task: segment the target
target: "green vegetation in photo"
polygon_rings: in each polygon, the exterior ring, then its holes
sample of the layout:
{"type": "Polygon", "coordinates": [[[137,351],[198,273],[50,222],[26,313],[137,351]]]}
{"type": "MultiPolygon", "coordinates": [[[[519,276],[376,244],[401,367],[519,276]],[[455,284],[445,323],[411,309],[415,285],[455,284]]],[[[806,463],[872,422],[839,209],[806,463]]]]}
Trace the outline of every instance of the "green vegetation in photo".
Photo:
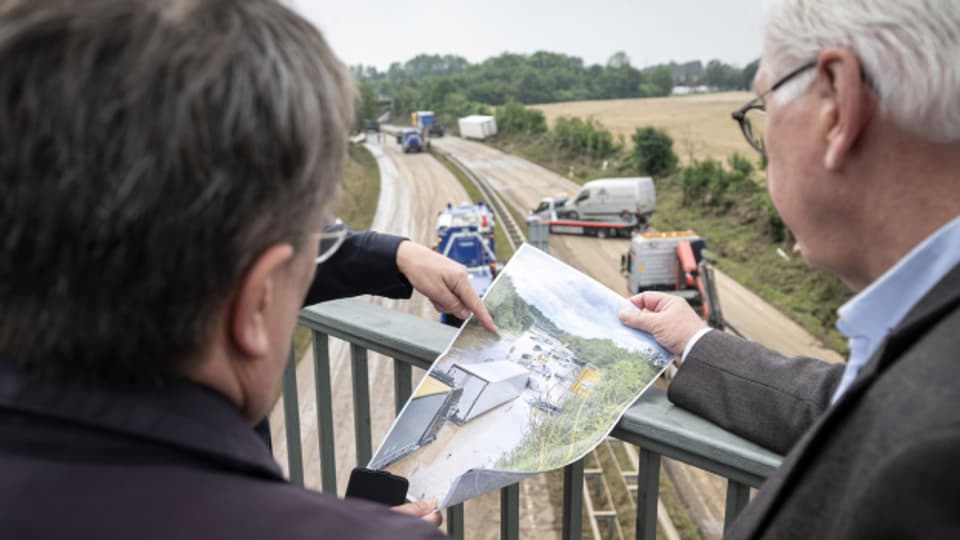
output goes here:
{"type": "Polygon", "coordinates": [[[527,433],[516,449],[499,460],[494,469],[519,472],[533,472],[552,469],[563,466],[586,453],[607,434],[624,410],[644,387],[658,375],[659,369],[655,367],[652,356],[640,353],[631,353],[627,358],[616,360],[602,368],[600,380],[586,395],[574,395],[565,402],[559,412],[554,414],[545,413],[531,416],[527,433]]]}
{"type": "Polygon", "coordinates": [[[498,461],[494,469],[522,472],[547,470],[562,466],[585,453],[608,432],[622,412],[659,373],[657,354],[638,353],[621,348],[609,339],[586,338],[563,331],[538,309],[517,295],[515,286],[508,275],[502,275],[495,286],[486,294],[485,303],[502,331],[518,335],[534,327],[561,341],[578,358],[586,360],[601,373],[599,382],[584,395],[572,394],[563,404],[559,412],[532,415],[525,437],[515,450],[498,461]]]}

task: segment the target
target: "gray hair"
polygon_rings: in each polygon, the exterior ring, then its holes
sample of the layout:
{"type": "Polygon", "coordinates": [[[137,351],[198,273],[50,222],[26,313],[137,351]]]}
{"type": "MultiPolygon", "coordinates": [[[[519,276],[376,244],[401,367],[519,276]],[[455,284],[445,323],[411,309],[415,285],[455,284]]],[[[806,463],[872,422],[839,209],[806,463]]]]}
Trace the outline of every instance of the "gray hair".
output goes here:
{"type": "MultiPolygon", "coordinates": [[[[934,142],[951,142],[960,140],[960,3],[956,0],[766,0],[767,29],[764,46],[762,68],[769,79],[773,80],[816,58],[823,49],[834,45],[854,50],[880,95],[881,113],[903,128],[916,132],[934,142]]],[[[813,81],[814,74],[808,72],[777,94],[777,99],[790,100],[813,81]]]]}
{"type": "Polygon", "coordinates": [[[353,102],[351,79],[315,27],[275,0],[37,0],[0,2],[0,358],[40,369],[139,378],[175,373],[202,353],[218,311],[256,256],[275,242],[301,243],[319,214],[327,215],[338,192],[353,102]]]}

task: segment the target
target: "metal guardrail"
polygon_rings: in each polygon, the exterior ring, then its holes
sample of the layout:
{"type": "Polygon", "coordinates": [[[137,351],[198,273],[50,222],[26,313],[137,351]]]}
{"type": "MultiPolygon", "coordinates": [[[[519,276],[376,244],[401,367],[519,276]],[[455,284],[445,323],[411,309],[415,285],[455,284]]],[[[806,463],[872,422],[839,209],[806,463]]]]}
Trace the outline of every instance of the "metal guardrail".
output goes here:
{"type": "MultiPolygon", "coordinates": [[[[350,342],[354,398],[355,440],[358,463],[365,464],[372,454],[367,350],[393,358],[395,370],[395,414],[402,408],[412,391],[411,366],[427,369],[454,336],[455,330],[439,323],[373,304],[361,299],[344,299],[311,306],[301,311],[298,321],[313,332],[315,378],[322,491],[336,492],[336,465],[328,338],[333,337],[350,342]]],[[[630,407],[612,433],[613,437],[640,447],[637,471],[637,538],[653,540],[656,536],[657,511],[661,455],[669,457],[726,477],[728,482],[725,522],[729,523],[749,501],[749,487],[759,485],[780,463],[781,457],[727,432],[717,426],[672,405],[661,390],[650,389],[630,407]]],[[[290,480],[303,485],[302,450],[295,364],[291,356],[283,380],[283,392],[290,480]]],[[[581,539],[585,465],[580,461],[564,468],[562,537],[566,540],[581,539]]],[[[517,484],[501,489],[501,539],[519,539],[519,488],[517,484]]],[[[464,538],[463,506],[459,505],[447,510],[447,532],[455,538],[464,538]]]]}

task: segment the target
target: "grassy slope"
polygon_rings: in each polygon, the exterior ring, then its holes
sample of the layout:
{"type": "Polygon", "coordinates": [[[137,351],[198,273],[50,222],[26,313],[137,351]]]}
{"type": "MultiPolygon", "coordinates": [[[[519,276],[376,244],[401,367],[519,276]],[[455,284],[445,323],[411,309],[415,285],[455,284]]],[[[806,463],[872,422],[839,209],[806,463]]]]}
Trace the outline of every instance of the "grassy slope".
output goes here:
{"type": "MultiPolygon", "coordinates": [[[[344,172],[343,190],[335,214],[355,230],[368,230],[373,222],[380,190],[380,173],[375,159],[362,145],[350,144],[344,172]]],[[[299,361],[309,344],[311,337],[310,331],[305,327],[297,326],[294,337],[294,346],[295,358],[299,361]]]]}

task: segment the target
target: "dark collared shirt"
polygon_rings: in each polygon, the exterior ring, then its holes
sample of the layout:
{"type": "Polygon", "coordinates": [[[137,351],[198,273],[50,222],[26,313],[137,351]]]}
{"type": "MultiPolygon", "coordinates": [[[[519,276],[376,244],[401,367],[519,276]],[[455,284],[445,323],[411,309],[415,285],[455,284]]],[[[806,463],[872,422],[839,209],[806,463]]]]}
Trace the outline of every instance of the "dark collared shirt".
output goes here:
{"type": "Polygon", "coordinates": [[[274,458],[237,410],[220,395],[202,386],[179,380],[151,387],[121,388],[34,377],[0,363],[0,536],[4,539],[90,538],[101,539],[257,539],[290,538],[331,539],[444,538],[438,530],[423,521],[393,512],[382,506],[339,499],[291,485],[284,480],[274,458]]]}

